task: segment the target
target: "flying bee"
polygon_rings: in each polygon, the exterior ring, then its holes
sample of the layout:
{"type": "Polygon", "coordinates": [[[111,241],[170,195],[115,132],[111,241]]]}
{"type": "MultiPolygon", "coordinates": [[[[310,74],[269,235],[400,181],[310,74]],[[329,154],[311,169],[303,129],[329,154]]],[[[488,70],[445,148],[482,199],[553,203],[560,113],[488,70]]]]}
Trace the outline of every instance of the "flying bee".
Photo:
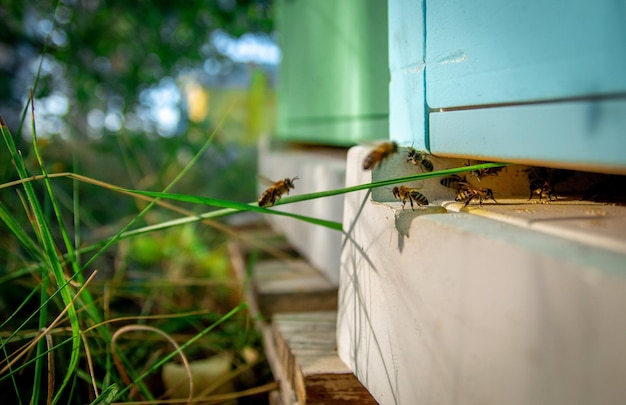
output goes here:
{"type": "Polygon", "coordinates": [[[465,177],[461,177],[457,175],[451,175],[440,180],[440,184],[446,187],[456,189],[459,191],[466,189],[471,186],[467,181],[465,177]]]}
{"type": "Polygon", "coordinates": [[[402,200],[402,206],[404,210],[407,199],[410,203],[411,209],[414,210],[414,202],[419,206],[430,204],[429,203],[426,197],[417,191],[417,189],[406,186],[397,186],[393,188],[392,192],[395,198],[402,200]]]}
{"type": "Polygon", "coordinates": [[[411,147],[408,150],[407,158],[407,162],[410,161],[413,165],[418,166],[425,172],[433,172],[433,163],[429,159],[430,154],[424,151],[417,150],[411,147]]]}
{"type": "Polygon", "coordinates": [[[529,186],[530,191],[528,200],[531,200],[534,194],[538,195],[540,202],[545,196],[550,202],[553,198],[556,200],[558,199],[551,186],[549,182],[543,179],[539,178],[534,178],[536,179],[531,180],[529,186]]]}
{"type": "Polygon", "coordinates": [[[366,170],[372,169],[379,165],[387,158],[398,151],[398,146],[396,142],[383,142],[370,152],[365,158],[363,162],[363,169],[366,170]]]}
{"type": "Polygon", "coordinates": [[[269,206],[273,206],[281,198],[284,193],[289,194],[289,190],[295,188],[293,182],[298,178],[297,176],[292,179],[286,178],[282,180],[275,182],[267,189],[262,193],[258,200],[258,206],[262,207],[269,206]]]}
{"type": "Polygon", "coordinates": [[[483,200],[490,199],[497,203],[495,199],[492,191],[490,188],[484,189],[479,189],[470,186],[464,190],[460,191],[455,198],[455,201],[464,203],[463,207],[466,207],[471,201],[475,199],[479,199],[479,205],[482,206],[483,200]]]}

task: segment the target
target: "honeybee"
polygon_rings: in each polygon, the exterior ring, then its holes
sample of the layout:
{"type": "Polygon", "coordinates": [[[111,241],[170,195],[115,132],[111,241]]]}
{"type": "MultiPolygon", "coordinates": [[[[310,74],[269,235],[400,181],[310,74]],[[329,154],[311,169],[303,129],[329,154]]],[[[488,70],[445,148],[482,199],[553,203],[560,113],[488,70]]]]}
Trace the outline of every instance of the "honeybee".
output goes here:
{"type": "Polygon", "coordinates": [[[398,151],[398,147],[397,143],[392,141],[393,142],[384,142],[379,145],[368,154],[365,158],[363,162],[363,169],[366,170],[372,169],[378,165],[378,166],[387,158],[398,151]]]}
{"type": "Polygon", "coordinates": [[[461,177],[457,175],[451,175],[440,180],[440,184],[446,187],[453,188],[457,189],[457,191],[462,191],[460,190],[466,189],[470,186],[465,177],[461,177]]]}
{"type": "Polygon", "coordinates": [[[293,182],[298,178],[297,176],[292,179],[286,178],[282,180],[275,182],[266,190],[262,193],[258,200],[258,206],[262,207],[269,206],[273,206],[281,198],[284,193],[289,194],[289,190],[295,188],[293,182]]]}
{"type": "Polygon", "coordinates": [[[433,163],[427,158],[431,155],[424,151],[417,150],[411,147],[408,149],[407,160],[416,166],[420,166],[423,171],[428,172],[433,172],[433,163]]]}
{"type": "Polygon", "coordinates": [[[402,208],[404,209],[407,199],[410,203],[411,209],[414,210],[414,202],[419,206],[430,204],[429,203],[426,197],[417,191],[417,189],[406,186],[395,186],[392,191],[395,198],[402,200],[402,208]]]}
{"type": "Polygon", "coordinates": [[[541,178],[537,178],[530,181],[529,188],[530,191],[528,200],[531,200],[534,194],[538,195],[540,202],[544,196],[546,199],[547,197],[550,202],[554,196],[554,200],[557,200],[558,198],[554,192],[549,182],[541,178]]]}
{"type": "MultiPolygon", "coordinates": [[[[480,181],[482,177],[491,176],[498,176],[499,172],[505,167],[496,167],[494,168],[486,168],[475,170],[470,171],[470,176],[475,177],[480,183],[480,181]]],[[[490,162],[481,161],[479,161],[475,164],[489,163],[490,162]]],[[[467,161],[469,162],[465,165],[467,166],[471,165],[471,162],[467,161]]]]}
{"type": "Polygon", "coordinates": [[[464,203],[463,207],[465,207],[474,199],[479,198],[479,205],[482,206],[483,200],[490,199],[497,203],[495,199],[492,191],[490,188],[482,189],[475,188],[468,185],[467,188],[459,192],[455,198],[455,201],[462,202],[464,203]]]}
{"type": "Polygon", "coordinates": [[[558,198],[554,192],[551,182],[548,179],[552,178],[553,170],[551,169],[539,167],[535,167],[528,170],[529,190],[529,200],[531,200],[534,194],[538,195],[540,202],[544,197],[551,201],[554,197],[555,201],[558,198]]]}

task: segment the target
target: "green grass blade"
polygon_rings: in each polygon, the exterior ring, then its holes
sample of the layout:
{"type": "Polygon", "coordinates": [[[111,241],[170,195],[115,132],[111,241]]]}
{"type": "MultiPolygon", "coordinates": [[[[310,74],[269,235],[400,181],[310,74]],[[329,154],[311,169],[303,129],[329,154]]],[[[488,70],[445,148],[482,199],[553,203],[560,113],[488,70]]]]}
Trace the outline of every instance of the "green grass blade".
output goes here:
{"type": "MultiPolygon", "coordinates": [[[[207,205],[218,207],[225,209],[200,215],[196,217],[187,217],[124,233],[123,237],[129,237],[152,231],[210,218],[211,219],[233,214],[242,211],[250,211],[275,215],[289,216],[294,218],[340,231],[342,230],[342,224],[335,222],[260,207],[255,203],[244,203],[205,197],[169,193],[135,190],[123,190],[128,192],[158,198],[168,199],[183,202],[207,205]]],[[[284,197],[275,204],[280,205],[321,198],[363,190],[436,177],[447,176],[453,174],[482,169],[507,166],[507,163],[486,163],[475,165],[443,170],[390,179],[337,189],[284,197]]]]}
{"type": "Polygon", "coordinates": [[[137,377],[133,383],[119,392],[117,398],[131,389],[134,384],[136,384],[144,379],[149,375],[162,367],[166,363],[173,358],[178,355],[179,351],[183,351],[220,325],[232,317],[243,309],[249,306],[245,303],[241,303],[208,327],[201,331],[181,345],[178,350],[173,351],[154,364],[147,370],[137,377]]]}
{"type": "Polygon", "coordinates": [[[325,191],[289,196],[283,198],[275,205],[286,204],[320,198],[328,197],[341,194],[380,187],[437,177],[449,176],[449,175],[488,168],[504,167],[510,165],[506,163],[486,163],[481,164],[424,173],[389,179],[343,188],[325,191]]]}
{"type": "MultiPolygon", "coordinates": [[[[32,289],[28,295],[23,299],[21,304],[17,307],[9,317],[0,324],[0,330],[3,330],[5,326],[12,320],[33,297],[39,290],[41,286],[36,286],[38,287],[32,289]]],[[[9,342],[14,335],[19,332],[24,324],[22,325],[14,330],[14,331],[7,339],[0,342],[0,347],[4,349],[5,343],[9,342]]],[[[27,317],[26,322],[27,322],[31,319],[27,317]]]]}
{"type": "Polygon", "coordinates": [[[124,190],[132,193],[150,196],[151,197],[167,199],[183,202],[199,204],[225,208],[225,210],[216,211],[198,216],[198,220],[210,218],[214,218],[231,214],[241,211],[248,211],[278,215],[287,216],[318,225],[341,231],[343,226],[340,223],[306,216],[259,207],[256,203],[252,203],[248,204],[227,200],[179,194],[132,190],[124,190]]]}
{"type": "Polygon", "coordinates": [[[16,238],[20,244],[31,257],[41,262],[44,260],[44,256],[43,252],[34,240],[29,237],[27,233],[16,220],[14,215],[9,212],[4,205],[0,201],[0,221],[3,222],[8,229],[16,238]]]}
{"type": "MultiPolygon", "coordinates": [[[[10,366],[9,371],[9,375],[11,378],[11,382],[17,398],[20,405],[22,404],[22,401],[19,392],[18,384],[15,371],[10,366]]],[[[1,336],[0,339],[0,345],[2,348],[2,352],[4,355],[6,364],[7,363],[9,363],[9,355],[6,349],[4,342],[4,341],[1,336]]]]}
{"type": "MultiPolygon", "coordinates": [[[[13,341],[14,336],[18,334],[30,321],[34,317],[41,312],[42,308],[44,308],[60,293],[60,289],[53,292],[53,293],[46,297],[46,300],[40,304],[39,308],[30,315],[24,319],[20,325],[4,340],[0,347],[4,348],[4,345],[13,341]]],[[[19,311],[30,298],[36,293],[42,289],[46,283],[47,278],[42,279],[42,283],[36,288],[32,290],[22,304],[17,308],[9,319],[10,319],[19,312],[19,311]]],[[[65,281],[64,286],[66,286],[70,284],[76,276],[76,274],[65,281]]],[[[10,320],[7,320],[0,328],[7,322],[10,320]]]]}
{"type": "MultiPolygon", "coordinates": [[[[172,188],[191,168],[202,155],[210,145],[212,143],[213,139],[225,122],[229,115],[235,103],[232,104],[218,123],[207,140],[191,160],[175,178],[165,187],[164,192],[172,188]]],[[[151,202],[112,238],[107,241],[83,266],[83,270],[90,264],[111,245],[117,242],[119,236],[131,228],[133,224],[147,214],[147,212],[155,206],[157,199],[151,202]]]]}
{"type": "MultiPolygon", "coordinates": [[[[33,389],[30,403],[35,404],[39,404],[39,396],[42,391],[40,388],[42,381],[41,377],[44,371],[45,363],[45,358],[37,356],[37,359],[35,363],[35,370],[33,380],[33,389]]],[[[45,329],[48,321],[48,312],[46,304],[45,306],[47,295],[47,291],[49,283],[49,278],[45,277],[42,280],[40,292],[40,306],[37,312],[39,315],[39,330],[45,329]]],[[[38,355],[42,353],[46,350],[46,339],[41,339],[37,345],[37,353],[38,355]]]]}
{"type": "Polygon", "coordinates": [[[102,393],[89,405],[109,405],[114,401],[117,396],[119,392],[119,388],[116,384],[112,384],[102,391],[102,393]]]}
{"type": "Polygon", "coordinates": [[[73,338],[74,337],[70,337],[61,341],[57,343],[51,348],[47,348],[43,351],[34,356],[30,359],[25,361],[18,366],[12,369],[12,373],[0,376],[0,383],[9,378],[14,374],[19,376],[19,372],[35,363],[43,358],[52,352],[61,348],[72,342],[73,338]]]}
{"type": "MultiPolygon", "coordinates": [[[[38,222],[47,255],[53,266],[55,277],[65,305],[70,305],[68,315],[73,337],[71,353],[67,371],[64,376],[61,384],[52,400],[52,404],[57,403],[65,388],[73,378],[79,362],[81,340],[80,335],[80,326],[79,321],[69,288],[62,287],[62,281],[66,279],[58,256],[51,230],[38,204],[37,200],[33,198],[31,204],[38,222]]],[[[62,237],[68,253],[69,261],[78,277],[80,283],[85,282],[74,259],[74,250],[62,218],[50,181],[47,177],[47,173],[37,146],[34,103],[34,95],[31,91],[31,109],[33,149],[44,178],[44,183],[50,199],[62,237]]],[[[44,319],[44,324],[39,326],[43,328],[47,323],[47,312],[45,306],[41,311],[40,319],[44,319]]],[[[38,353],[41,348],[46,348],[43,339],[38,346],[38,353]]],[[[42,289],[42,302],[45,302],[46,291],[42,289]]],[[[35,384],[41,380],[37,378],[35,384]]]]}
{"type": "MultiPolygon", "coordinates": [[[[74,372],[78,366],[80,342],[80,331],[77,313],[72,301],[72,295],[69,286],[62,286],[65,278],[50,227],[44,214],[43,210],[31,183],[27,182],[23,184],[34,220],[33,227],[45,254],[43,271],[52,270],[65,305],[69,305],[68,315],[73,335],[72,348],[67,371],[54,399],[53,403],[57,402],[60,394],[72,378],[74,372]]],[[[12,159],[13,164],[22,180],[29,177],[22,157],[16,147],[12,136],[3,118],[0,116],[0,129],[12,159]]],[[[33,121],[33,131],[36,131],[33,121]]],[[[39,315],[43,316],[45,312],[39,315]]]]}

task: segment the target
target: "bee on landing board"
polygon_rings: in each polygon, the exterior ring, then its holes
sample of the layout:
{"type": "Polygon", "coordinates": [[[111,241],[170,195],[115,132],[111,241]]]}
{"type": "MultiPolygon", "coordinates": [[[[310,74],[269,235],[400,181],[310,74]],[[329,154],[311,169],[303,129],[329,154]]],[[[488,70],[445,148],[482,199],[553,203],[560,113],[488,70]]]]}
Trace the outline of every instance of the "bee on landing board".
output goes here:
{"type": "MultiPolygon", "coordinates": [[[[289,190],[295,188],[293,182],[298,178],[297,176],[292,179],[286,178],[282,180],[275,182],[266,190],[262,193],[258,200],[258,206],[262,207],[269,206],[273,206],[281,198],[284,193],[289,194],[289,190]]],[[[271,181],[268,182],[272,183],[271,181]]]]}
{"type": "Polygon", "coordinates": [[[466,189],[471,186],[467,181],[466,177],[461,177],[458,175],[451,175],[440,180],[440,184],[446,187],[455,189],[459,192],[466,189]]]}
{"type": "Polygon", "coordinates": [[[530,193],[529,196],[529,201],[531,200],[534,194],[537,194],[540,201],[542,201],[542,198],[548,198],[549,201],[553,200],[557,200],[558,198],[554,192],[549,182],[541,178],[537,178],[530,181],[529,186],[530,193]]]}
{"type": "MultiPolygon", "coordinates": [[[[505,167],[496,167],[494,168],[486,168],[470,171],[470,176],[475,178],[480,182],[482,177],[491,176],[498,176],[500,171],[505,167]]],[[[476,165],[477,164],[488,163],[490,162],[482,161],[477,161],[476,165]]],[[[467,161],[466,166],[467,166],[471,165],[471,161],[467,161]]]]}
{"type": "Polygon", "coordinates": [[[387,158],[398,151],[398,146],[396,142],[383,142],[371,151],[365,158],[363,162],[363,169],[368,170],[373,169],[378,166],[387,158]]]}
{"type": "Polygon", "coordinates": [[[430,204],[429,203],[426,197],[417,191],[417,189],[406,186],[397,186],[393,188],[392,192],[395,198],[402,200],[402,206],[404,210],[407,199],[410,203],[411,209],[414,210],[414,202],[419,206],[430,204]]]}
{"type": "Polygon", "coordinates": [[[547,198],[550,202],[553,198],[557,200],[558,198],[553,189],[551,178],[553,177],[553,170],[551,169],[539,167],[535,167],[528,170],[529,190],[529,200],[531,200],[535,194],[538,195],[539,200],[543,203],[542,198],[547,198]]]}
{"type": "Polygon", "coordinates": [[[413,165],[418,166],[425,172],[433,172],[433,163],[429,159],[430,154],[424,151],[417,150],[411,147],[408,150],[407,161],[412,163],[413,165]]]}
{"type": "Polygon", "coordinates": [[[479,205],[482,206],[483,200],[490,199],[497,203],[494,197],[492,190],[489,188],[483,189],[479,189],[470,186],[459,192],[455,198],[455,201],[464,203],[463,207],[466,207],[471,201],[475,199],[479,199],[479,205]]]}

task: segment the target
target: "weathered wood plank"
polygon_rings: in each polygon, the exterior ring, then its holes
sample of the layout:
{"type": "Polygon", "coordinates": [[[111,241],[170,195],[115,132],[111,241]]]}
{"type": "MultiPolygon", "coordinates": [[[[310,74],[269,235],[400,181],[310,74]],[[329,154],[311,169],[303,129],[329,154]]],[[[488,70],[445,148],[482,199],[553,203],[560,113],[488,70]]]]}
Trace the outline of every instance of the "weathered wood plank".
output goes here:
{"type": "MultiPolygon", "coordinates": [[[[274,340],[280,366],[283,371],[283,386],[289,386],[288,390],[298,404],[375,404],[375,401],[346,365],[339,359],[336,349],[336,321],[337,315],[335,311],[321,311],[308,313],[292,314],[275,314],[273,321],[274,340]]],[[[288,399],[283,396],[283,400],[288,399]]]]}
{"type": "Polygon", "coordinates": [[[262,333],[265,353],[274,377],[280,383],[280,390],[269,395],[273,405],[294,404],[365,404],[376,403],[350,370],[339,358],[336,351],[336,327],[337,287],[304,260],[295,258],[261,260],[248,263],[249,250],[239,242],[233,241],[229,245],[233,270],[243,287],[242,293],[248,301],[258,330],[262,333]],[[271,324],[267,322],[272,317],[271,324]]]}
{"type": "Polygon", "coordinates": [[[259,262],[254,268],[252,277],[260,312],[266,316],[282,312],[294,312],[335,309],[337,305],[337,287],[331,283],[319,272],[302,259],[292,260],[270,260],[259,262]]]}

